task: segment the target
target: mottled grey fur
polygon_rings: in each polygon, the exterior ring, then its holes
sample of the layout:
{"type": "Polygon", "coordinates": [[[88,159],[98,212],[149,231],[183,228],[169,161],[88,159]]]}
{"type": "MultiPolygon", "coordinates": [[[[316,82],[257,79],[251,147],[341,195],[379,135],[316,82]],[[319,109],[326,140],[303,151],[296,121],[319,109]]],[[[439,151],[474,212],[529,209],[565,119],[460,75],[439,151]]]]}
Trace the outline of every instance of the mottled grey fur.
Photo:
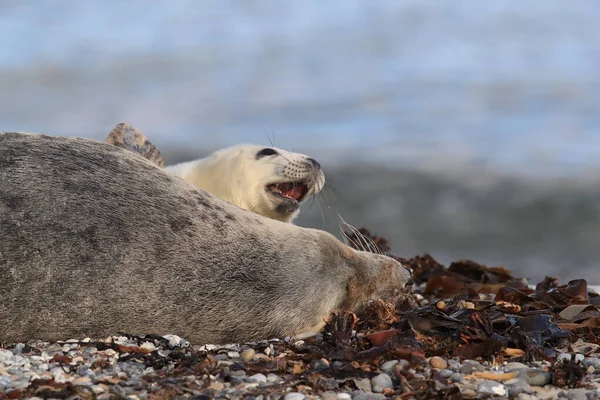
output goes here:
{"type": "Polygon", "coordinates": [[[394,296],[410,279],[410,275],[402,265],[390,258],[352,250],[327,233],[265,218],[228,203],[169,174],[146,159],[113,145],[84,139],[17,133],[0,133],[0,341],[49,340],[89,337],[104,337],[121,332],[133,334],[177,334],[196,343],[219,343],[244,341],[299,333],[320,325],[332,311],[342,308],[356,309],[369,297],[394,296]]]}

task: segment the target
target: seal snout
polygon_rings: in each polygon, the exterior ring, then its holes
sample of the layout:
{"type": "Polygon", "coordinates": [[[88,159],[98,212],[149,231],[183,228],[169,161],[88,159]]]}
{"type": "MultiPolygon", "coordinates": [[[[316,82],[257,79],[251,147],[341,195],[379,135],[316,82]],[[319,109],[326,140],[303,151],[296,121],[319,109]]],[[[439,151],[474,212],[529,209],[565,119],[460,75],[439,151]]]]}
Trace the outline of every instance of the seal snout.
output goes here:
{"type": "Polygon", "coordinates": [[[306,159],[312,164],[313,168],[317,169],[315,170],[320,170],[321,168],[321,166],[319,162],[313,158],[308,157],[310,158],[306,159]]]}

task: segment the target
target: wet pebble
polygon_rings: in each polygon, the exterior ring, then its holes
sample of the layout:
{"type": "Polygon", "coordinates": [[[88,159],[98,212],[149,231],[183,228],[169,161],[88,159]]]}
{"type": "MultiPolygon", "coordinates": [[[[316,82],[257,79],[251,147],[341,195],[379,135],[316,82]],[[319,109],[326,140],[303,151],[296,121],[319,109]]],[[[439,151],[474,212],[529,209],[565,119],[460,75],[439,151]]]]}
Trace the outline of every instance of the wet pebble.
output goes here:
{"type": "Polygon", "coordinates": [[[458,383],[463,382],[464,378],[464,375],[459,373],[453,373],[449,378],[450,382],[458,383]]]}

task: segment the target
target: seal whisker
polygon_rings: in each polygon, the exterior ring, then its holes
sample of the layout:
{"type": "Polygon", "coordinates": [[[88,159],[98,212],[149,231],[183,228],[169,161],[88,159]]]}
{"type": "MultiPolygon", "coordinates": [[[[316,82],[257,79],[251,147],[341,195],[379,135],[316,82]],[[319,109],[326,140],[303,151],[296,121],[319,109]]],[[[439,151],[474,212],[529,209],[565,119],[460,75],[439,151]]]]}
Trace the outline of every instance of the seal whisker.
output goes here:
{"type": "Polygon", "coordinates": [[[363,236],[358,230],[344,220],[338,212],[338,216],[342,222],[341,223],[349,228],[356,238],[357,242],[349,238],[353,243],[358,244],[357,248],[358,248],[363,251],[370,251],[367,244],[368,243],[362,241],[364,240],[362,236],[363,236]],[[364,247],[366,243],[368,247],[364,247]]]}

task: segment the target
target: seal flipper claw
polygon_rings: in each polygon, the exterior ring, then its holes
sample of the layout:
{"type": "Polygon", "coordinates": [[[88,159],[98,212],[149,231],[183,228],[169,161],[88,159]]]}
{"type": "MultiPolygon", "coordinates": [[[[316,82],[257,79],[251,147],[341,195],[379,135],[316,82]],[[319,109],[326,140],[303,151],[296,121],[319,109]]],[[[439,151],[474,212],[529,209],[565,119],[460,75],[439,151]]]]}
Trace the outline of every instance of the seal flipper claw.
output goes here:
{"type": "Polygon", "coordinates": [[[126,149],[147,159],[162,168],[164,167],[164,159],[157,147],[152,143],[137,129],[128,123],[118,123],[109,134],[105,142],[126,149]]]}

